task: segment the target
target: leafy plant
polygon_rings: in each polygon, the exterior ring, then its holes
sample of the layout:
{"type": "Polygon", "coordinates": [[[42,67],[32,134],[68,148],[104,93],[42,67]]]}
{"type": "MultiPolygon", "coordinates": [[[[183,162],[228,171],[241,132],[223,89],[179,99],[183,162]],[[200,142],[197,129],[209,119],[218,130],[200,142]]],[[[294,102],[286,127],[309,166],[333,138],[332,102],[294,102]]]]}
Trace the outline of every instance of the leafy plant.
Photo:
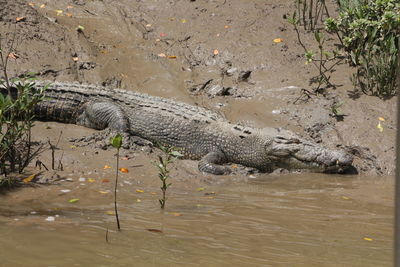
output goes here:
{"type": "Polygon", "coordinates": [[[116,160],[116,176],[114,190],[114,206],[116,219],[117,225],[118,230],[120,230],[120,224],[118,215],[117,202],[117,187],[118,183],[119,165],[119,152],[122,145],[122,136],[119,134],[112,138],[110,138],[110,142],[113,147],[117,149],[116,160]]]}
{"type": "Polygon", "coordinates": [[[159,156],[159,161],[157,165],[159,172],[159,179],[161,180],[162,184],[161,189],[162,193],[162,197],[159,201],[161,208],[164,209],[166,202],[167,198],[166,197],[166,192],[171,183],[168,183],[168,181],[169,177],[170,179],[168,166],[178,158],[183,156],[180,152],[176,151],[173,147],[169,146],[164,146],[158,143],[158,147],[164,152],[164,156],[159,156]]]}

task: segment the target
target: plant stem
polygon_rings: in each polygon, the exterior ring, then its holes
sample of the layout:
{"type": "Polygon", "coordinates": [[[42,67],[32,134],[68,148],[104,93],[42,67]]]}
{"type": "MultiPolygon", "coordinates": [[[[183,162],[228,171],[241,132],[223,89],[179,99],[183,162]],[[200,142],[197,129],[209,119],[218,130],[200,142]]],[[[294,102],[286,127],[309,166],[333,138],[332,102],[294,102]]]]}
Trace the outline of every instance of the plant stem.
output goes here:
{"type": "Polygon", "coordinates": [[[114,202],[115,214],[117,223],[117,227],[120,232],[120,224],[118,215],[117,202],[117,187],[118,183],[119,159],[119,147],[117,150],[117,156],[116,173],[116,177],[114,191],[114,202]]]}

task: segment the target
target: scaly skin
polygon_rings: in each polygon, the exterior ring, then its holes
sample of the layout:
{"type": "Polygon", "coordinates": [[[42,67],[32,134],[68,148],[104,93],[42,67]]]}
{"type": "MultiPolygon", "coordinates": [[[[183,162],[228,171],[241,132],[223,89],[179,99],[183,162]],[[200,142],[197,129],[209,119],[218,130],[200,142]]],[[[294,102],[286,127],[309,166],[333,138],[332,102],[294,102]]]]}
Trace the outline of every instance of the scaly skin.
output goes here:
{"type": "MultiPolygon", "coordinates": [[[[291,132],[285,130],[272,128],[256,129],[229,123],[221,116],[206,109],[171,100],[123,90],[83,84],[53,82],[46,91],[46,99],[35,107],[35,114],[38,119],[51,120],[68,123],[73,123],[100,130],[108,128],[131,135],[139,136],[150,141],[173,146],[182,152],[187,158],[199,160],[199,171],[215,174],[224,174],[229,172],[229,168],[221,165],[227,163],[236,163],[270,172],[277,168],[294,169],[307,169],[317,172],[342,172],[352,165],[353,156],[341,150],[331,150],[300,137],[291,132]]],[[[38,82],[38,85],[43,85],[47,82],[38,82]]]]}

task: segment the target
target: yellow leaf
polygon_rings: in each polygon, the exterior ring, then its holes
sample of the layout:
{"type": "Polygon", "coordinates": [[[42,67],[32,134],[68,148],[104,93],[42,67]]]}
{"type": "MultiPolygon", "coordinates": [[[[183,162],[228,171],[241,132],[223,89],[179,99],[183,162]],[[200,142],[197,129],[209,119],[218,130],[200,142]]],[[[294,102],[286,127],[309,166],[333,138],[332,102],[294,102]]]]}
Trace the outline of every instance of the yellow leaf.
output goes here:
{"type": "Polygon", "coordinates": [[[347,200],[351,199],[350,198],[345,196],[342,196],[342,199],[347,200]]]}
{"type": "Polygon", "coordinates": [[[71,149],[75,149],[77,147],[75,145],[71,145],[70,147],[71,149]]]}
{"type": "Polygon", "coordinates": [[[77,198],[73,198],[75,199],[71,199],[67,202],[71,203],[75,203],[79,201],[79,199],[77,198]]]}
{"type": "Polygon", "coordinates": [[[106,191],[98,191],[99,193],[104,194],[108,194],[108,192],[106,191]]]}
{"type": "Polygon", "coordinates": [[[272,41],[275,43],[279,43],[283,41],[283,39],[279,38],[277,38],[272,41]]]}
{"type": "Polygon", "coordinates": [[[112,168],[108,165],[105,165],[104,168],[105,169],[107,169],[112,168]]]}
{"type": "Polygon", "coordinates": [[[171,214],[174,216],[178,216],[176,217],[181,216],[183,215],[180,213],[175,212],[171,212],[171,214]]]}
{"type": "Polygon", "coordinates": [[[214,49],[213,53],[215,56],[219,54],[219,51],[216,49],[214,49]]]}
{"type": "Polygon", "coordinates": [[[136,192],[140,193],[144,193],[144,190],[138,189],[136,189],[136,192]]]}
{"type": "Polygon", "coordinates": [[[378,130],[381,132],[383,132],[383,125],[382,127],[381,122],[379,122],[377,126],[378,130]]]}
{"type": "Polygon", "coordinates": [[[210,196],[206,197],[209,199],[214,199],[214,197],[210,196]]]}
{"type": "Polygon", "coordinates": [[[111,215],[115,215],[114,211],[107,211],[106,214],[111,215]]]}
{"type": "Polygon", "coordinates": [[[201,187],[196,189],[198,191],[202,191],[206,189],[201,187]]]}
{"type": "Polygon", "coordinates": [[[176,59],[178,57],[174,56],[168,56],[169,59],[176,59]]]}
{"type": "Polygon", "coordinates": [[[45,4],[43,4],[39,6],[41,7],[39,8],[44,8],[45,6],[45,4]]]}
{"type": "Polygon", "coordinates": [[[136,199],[137,204],[138,203],[139,203],[143,202],[139,199],[136,199]]]}
{"type": "Polygon", "coordinates": [[[123,173],[129,173],[129,170],[126,168],[120,168],[119,170],[123,173]]]}
{"type": "Polygon", "coordinates": [[[62,16],[63,12],[63,10],[55,10],[55,11],[57,15],[58,16],[62,16]]]}
{"type": "Polygon", "coordinates": [[[181,22],[182,23],[186,23],[187,22],[186,19],[182,19],[181,22]]]}
{"type": "Polygon", "coordinates": [[[373,242],[372,241],[374,240],[372,238],[364,237],[363,239],[367,241],[373,242]]]}
{"type": "Polygon", "coordinates": [[[378,117],[378,120],[383,121],[384,121],[386,120],[382,117],[378,117]]]}
{"type": "Polygon", "coordinates": [[[95,179],[90,178],[89,177],[88,182],[92,183],[95,182],[95,179]]]}
{"type": "Polygon", "coordinates": [[[28,183],[32,181],[38,174],[39,173],[31,175],[30,176],[24,179],[23,178],[23,183],[28,183]]]}

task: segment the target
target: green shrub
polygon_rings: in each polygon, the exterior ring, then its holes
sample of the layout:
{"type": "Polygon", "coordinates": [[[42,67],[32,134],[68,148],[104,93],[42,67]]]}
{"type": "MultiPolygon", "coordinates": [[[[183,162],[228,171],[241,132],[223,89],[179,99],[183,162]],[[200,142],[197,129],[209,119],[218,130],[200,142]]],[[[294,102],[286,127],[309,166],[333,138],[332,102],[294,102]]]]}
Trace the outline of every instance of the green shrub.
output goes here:
{"type": "Polygon", "coordinates": [[[8,173],[17,171],[21,173],[31,160],[33,154],[31,147],[31,129],[33,125],[34,114],[33,113],[35,105],[44,98],[44,92],[47,87],[39,88],[35,88],[34,78],[28,77],[26,78],[19,78],[8,81],[4,80],[0,80],[0,131],[0,173],[5,177],[8,173]]]}

